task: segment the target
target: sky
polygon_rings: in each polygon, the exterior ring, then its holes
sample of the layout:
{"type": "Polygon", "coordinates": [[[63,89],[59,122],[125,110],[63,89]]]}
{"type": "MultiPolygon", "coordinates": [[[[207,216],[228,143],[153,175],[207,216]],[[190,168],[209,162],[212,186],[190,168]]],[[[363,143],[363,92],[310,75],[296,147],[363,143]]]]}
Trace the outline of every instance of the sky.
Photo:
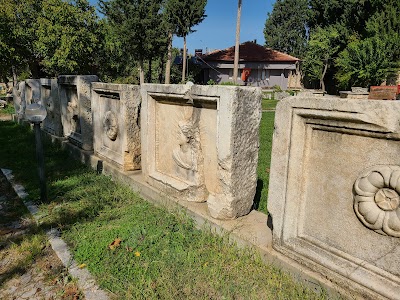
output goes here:
{"type": "MultiPolygon", "coordinates": [[[[235,41],[237,12],[238,0],[208,0],[205,13],[207,16],[202,23],[192,28],[197,31],[187,36],[187,47],[189,53],[194,54],[194,49],[202,49],[203,53],[218,49],[224,49],[235,45],[235,41]]],[[[274,0],[242,0],[241,24],[240,33],[240,43],[257,40],[257,43],[263,45],[265,42],[263,31],[268,12],[272,11],[274,0]]],[[[179,48],[183,48],[183,38],[173,37],[173,46],[179,48]]],[[[90,3],[95,5],[98,0],[89,0],[90,3]]]]}
{"type": "MultiPolygon", "coordinates": [[[[210,51],[218,49],[224,49],[235,45],[236,24],[238,0],[208,0],[206,7],[206,17],[201,24],[194,27],[195,32],[187,36],[187,45],[189,52],[193,54],[195,49],[203,49],[203,54],[207,49],[210,51]]],[[[240,33],[240,43],[257,40],[257,43],[263,45],[265,42],[263,31],[267,17],[267,13],[272,11],[274,0],[242,0],[241,24],[240,33]]],[[[183,38],[174,37],[173,42],[173,46],[179,48],[183,48],[183,38]]]]}

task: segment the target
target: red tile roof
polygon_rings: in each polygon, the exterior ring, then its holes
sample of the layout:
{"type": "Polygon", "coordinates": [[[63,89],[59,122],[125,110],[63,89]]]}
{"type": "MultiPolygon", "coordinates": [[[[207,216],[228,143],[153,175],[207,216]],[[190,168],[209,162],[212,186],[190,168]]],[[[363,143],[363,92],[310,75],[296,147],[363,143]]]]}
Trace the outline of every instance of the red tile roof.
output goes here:
{"type": "MultiPolygon", "coordinates": [[[[257,44],[253,42],[246,42],[239,45],[239,61],[256,62],[294,62],[300,60],[297,58],[289,55],[257,44]]],[[[206,61],[234,61],[234,57],[235,47],[233,46],[223,50],[217,50],[207,54],[202,55],[201,58],[206,61]]]]}

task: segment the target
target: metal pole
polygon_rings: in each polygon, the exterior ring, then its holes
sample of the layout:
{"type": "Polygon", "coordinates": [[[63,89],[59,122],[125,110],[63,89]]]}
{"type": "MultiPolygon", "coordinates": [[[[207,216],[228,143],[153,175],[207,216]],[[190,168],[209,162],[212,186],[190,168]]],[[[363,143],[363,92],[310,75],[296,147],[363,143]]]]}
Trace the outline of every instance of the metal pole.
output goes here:
{"type": "Polygon", "coordinates": [[[240,22],[241,14],[242,0],[238,0],[237,20],[236,25],[236,39],[235,46],[234,59],[233,76],[233,80],[234,84],[237,84],[238,70],[239,59],[240,35],[240,22]]]}
{"type": "Polygon", "coordinates": [[[47,202],[47,194],[46,183],[45,174],[44,159],[44,155],[42,142],[41,137],[40,122],[35,122],[34,125],[35,136],[36,148],[36,153],[38,166],[38,170],[40,185],[40,197],[42,202],[47,202]]]}

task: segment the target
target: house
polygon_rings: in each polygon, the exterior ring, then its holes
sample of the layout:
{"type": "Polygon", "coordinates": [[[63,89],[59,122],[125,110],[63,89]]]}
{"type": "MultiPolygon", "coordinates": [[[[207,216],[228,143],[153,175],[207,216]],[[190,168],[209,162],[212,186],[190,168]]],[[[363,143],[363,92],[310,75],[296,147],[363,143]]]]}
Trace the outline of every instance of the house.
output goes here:
{"type": "MultiPolygon", "coordinates": [[[[284,53],[267,48],[254,42],[246,42],[239,45],[239,69],[237,82],[242,85],[257,86],[264,88],[269,88],[275,86],[280,86],[282,90],[301,88],[300,79],[300,72],[298,71],[299,59],[284,53]]],[[[196,55],[202,63],[203,75],[203,80],[205,84],[211,79],[217,83],[233,82],[233,72],[235,47],[233,46],[223,50],[218,50],[205,54],[200,54],[197,50],[196,55]]]]}

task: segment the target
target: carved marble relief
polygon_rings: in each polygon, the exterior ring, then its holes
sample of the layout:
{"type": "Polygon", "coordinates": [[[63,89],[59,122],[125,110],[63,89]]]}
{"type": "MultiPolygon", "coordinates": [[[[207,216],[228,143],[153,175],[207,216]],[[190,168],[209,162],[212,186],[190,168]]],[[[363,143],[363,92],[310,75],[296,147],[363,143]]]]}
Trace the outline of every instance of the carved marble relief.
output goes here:
{"type": "Polygon", "coordinates": [[[204,148],[207,152],[207,144],[211,143],[202,138],[201,129],[208,119],[216,118],[213,113],[210,115],[204,113],[204,109],[186,105],[184,101],[179,105],[174,105],[163,103],[157,103],[157,122],[158,122],[156,134],[156,160],[157,170],[161,173],[168,175],[186,184],[190,187],[188,190],[196,190],[189,201],[200,202],[206,201],[209,191],[205,181],[205,174],[208,173],[208,167],[204,163],[204,148]]]}
{"type": "Polygon", "coordinates": [[[25,82],[19,82],[13,89],[13,100],[15,111],[19,119],[23,119],[24,117],[25,109],[26,105],[24,93],[25,86],[25,82]]]}
{"type": "Polygon", "coordinates": [[[400,166],[392,165],[378,165],[367,169],[363,173],[355,182],[354,187],[354,209],[357,216],[365,226],[381,234],[387,235],[400,238],[400,166]]]}
{"type": "Polygon", "coordinates": [[[115,114],[111,111],[107,111],[104,116],[103,123],[103,127],[106,135],[111,141],[115,141],[117,139],[119,127],[118,129],[118,121],[115,114]]]}
{"type": "Polygon", "coordinates": [[[68,101],[67,106],[67,111],[68,131],[67,135],[74,133],[74,132],[79,133],[81,132],[80,123],[79,109],[77,96],[76,87],[72,87],[66,86],[65,88],[67,96],[68,101]]]}

